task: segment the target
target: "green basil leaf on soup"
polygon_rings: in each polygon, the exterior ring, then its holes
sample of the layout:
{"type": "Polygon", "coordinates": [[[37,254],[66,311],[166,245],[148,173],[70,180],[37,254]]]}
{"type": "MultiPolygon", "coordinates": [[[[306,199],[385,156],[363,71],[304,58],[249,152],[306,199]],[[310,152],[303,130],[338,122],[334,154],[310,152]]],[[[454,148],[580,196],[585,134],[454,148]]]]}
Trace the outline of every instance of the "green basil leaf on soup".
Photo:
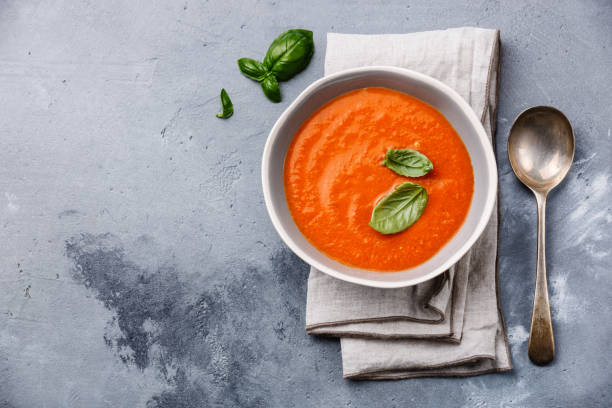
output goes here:
{"type": "Polygon", "coordinates": [[[222,113],[220,113],[216,115],[218,118],[222,118],[226,119],[232,116],[233,112],[234,112],[233,105],[225,89],[222,89],[220,94],[220,98],[222,106],[222,113]]]}
{"type": "Polygon", "coordinates": [[[274,75],[268,75],[262,80],[261,85],[262,89],[267,98],[275,103],[280,102],[281,98],[280,90],[279,85],[274,75]]]}
{"type": "Polygon", "coordinates": [[[256,81],[261,82],[265,77],[268,71],[264,64],[260,62],[250,58],[242,58],[237,61],[240,71],[247,77],[256,81]]]}
{"type": "Polygon", "coordinates": [[[382,199],[374,208],[369,225],[377,231],[383,234],[392,234],[400,232],[409,227],[420,218],[425,208],[428,201],[428,194],[424,187],[418,184],[410,182],[406,182],[394,188],[395,190],[382,199]]]}
{"type": "Polygon", "coordinates": [[[384,165],[396,173],[408,177],[419,177],[423,176],[433,169],[433,163],[424,155],[417,151],[409,149],[389,149],[386,154],[385,158],[382,163],[384,165]]]}
{"type": "Polygon", "coordinates": [[[288,80],[306,68],[313,54],[314,50],[313,34],[312,31],[300,29],[292,29],[283,33],[273,41],[268,50],[263,63],[269,72],[273,73],[279,81],[284,81],[288,80]]]}

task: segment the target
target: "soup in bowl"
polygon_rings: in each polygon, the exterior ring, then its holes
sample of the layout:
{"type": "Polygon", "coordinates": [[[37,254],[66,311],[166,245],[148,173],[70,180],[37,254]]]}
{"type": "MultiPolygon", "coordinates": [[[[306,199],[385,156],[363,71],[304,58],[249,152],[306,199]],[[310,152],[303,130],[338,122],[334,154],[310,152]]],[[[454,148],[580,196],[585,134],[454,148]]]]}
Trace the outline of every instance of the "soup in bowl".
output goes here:
{"type": "Polygon", "coordinates": [[[273,224],[285,242],[297,255],[316,268],[337,278],[362,285],[393,288],[412,285],[433,278],[453,265],[473,244],[486,226],[495,202],[497,177],[492,147],[480,122],[467,103],[456,93],[438,81],[416,72],[390,67],[370,67],[346,71],[326,77],[309,86],[281,116],[270,133],[264,151],[262,170],[264,197],[273,224]]]}

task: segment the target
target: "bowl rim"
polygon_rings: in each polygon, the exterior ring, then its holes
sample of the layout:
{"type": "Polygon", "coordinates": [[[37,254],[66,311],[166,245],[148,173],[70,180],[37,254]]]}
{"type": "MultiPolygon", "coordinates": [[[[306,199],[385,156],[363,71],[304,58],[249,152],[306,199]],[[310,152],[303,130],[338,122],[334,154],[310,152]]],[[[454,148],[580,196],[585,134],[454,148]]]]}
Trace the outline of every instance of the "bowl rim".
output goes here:
{"type": "MultiPolygon", "coordinates": [[[[302,91],[297,97],[283,112],[273,126],[267,138],[262,155],[262,186],[265,204],[268,214],[277,232],[288,247],[299,257],[313,267],[337,279],[364,286],[382,288],[398,288],[412,286],[434,278],[450,268],[460,260],[482,234],[489,221],[494,209],[497,196],[497,167],[492,144],[489,140],[483,125],[472,108],[455,90],[438,80],[429,76],[409,69],[390,66],[369,66],[344,70],[321,78],[315,81],[302,91]],[[268,180],[272,146],[279,135],[279,129],[298,106],[313,94],[321,87],[340,78],[357,74],[373,74],[381,71],[400,75],[436,88],[457,104],[475,129],[480,143],[484,146],[486,167],[489,174],[489,184],[483,214],[470,237],[443,263],[428,273],[419,277],[394,281],[376,281],[365,278],[350,276],[322,264],[305,253],[284,228],[277,213],[277,209],[273,206],[271,187],[268,180]]],[[[412,268],[402,270],[382,273],[397,273],[407,271],[412,268]]],[[[314,247],[319,252],[326,254],[314,247]]]]}

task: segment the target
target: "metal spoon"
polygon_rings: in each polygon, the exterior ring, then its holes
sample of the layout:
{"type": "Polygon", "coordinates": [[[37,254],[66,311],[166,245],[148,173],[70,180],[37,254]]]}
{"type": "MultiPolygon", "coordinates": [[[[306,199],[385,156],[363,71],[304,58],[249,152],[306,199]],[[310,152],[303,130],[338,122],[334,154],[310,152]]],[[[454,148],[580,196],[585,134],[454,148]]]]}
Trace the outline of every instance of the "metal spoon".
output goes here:
{"type": "Polygon", "coordinates": [[[522,183],[532,190],[536,197],[538,212],[537,258],[535,291],[528,349],[530,360],[539,366],[553,361],[555,350],[547,287],[545,249],[545,216],[546,200],[548,193],[564,179],[572,163],[574,154],[574,136],[572,126],[564,114],[555,108],[544,106],[536,106],[522,112],[516,119],[510,131],[508,142],[508,156],[515,174],[522,183]]]}

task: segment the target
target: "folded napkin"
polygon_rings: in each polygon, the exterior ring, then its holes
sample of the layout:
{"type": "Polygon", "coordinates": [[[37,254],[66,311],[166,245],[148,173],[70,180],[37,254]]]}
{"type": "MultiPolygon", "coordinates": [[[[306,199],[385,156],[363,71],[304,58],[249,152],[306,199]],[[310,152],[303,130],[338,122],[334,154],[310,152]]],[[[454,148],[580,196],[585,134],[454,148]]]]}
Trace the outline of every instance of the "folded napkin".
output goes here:
{"type": "MultiPolygon", "coordinates": [[[[311,267],[308,284],[306,330],[310,334],[340,337],[344,377],[355,379],[395,379],[426,376],[465,376],[510,370],[512,366],[503,317],[498,299],[497,254],[498,212],[495,212],[481,237],[462,259],[447,272],[436,278],[412,287],[397,289],[379,289],[360,286],[335,279],[311,267]]],[[[408,68],[437,78],[457,91],[471,106],[480,118],[490,139],[495,134],[495,125],[500,53],[499,31],[479,28],[458,28],[447,30],[395,35],[362,35],[328,34],[325,67],[326,75],[346,69],[363,66],[384,65],[408,68]]]]}

